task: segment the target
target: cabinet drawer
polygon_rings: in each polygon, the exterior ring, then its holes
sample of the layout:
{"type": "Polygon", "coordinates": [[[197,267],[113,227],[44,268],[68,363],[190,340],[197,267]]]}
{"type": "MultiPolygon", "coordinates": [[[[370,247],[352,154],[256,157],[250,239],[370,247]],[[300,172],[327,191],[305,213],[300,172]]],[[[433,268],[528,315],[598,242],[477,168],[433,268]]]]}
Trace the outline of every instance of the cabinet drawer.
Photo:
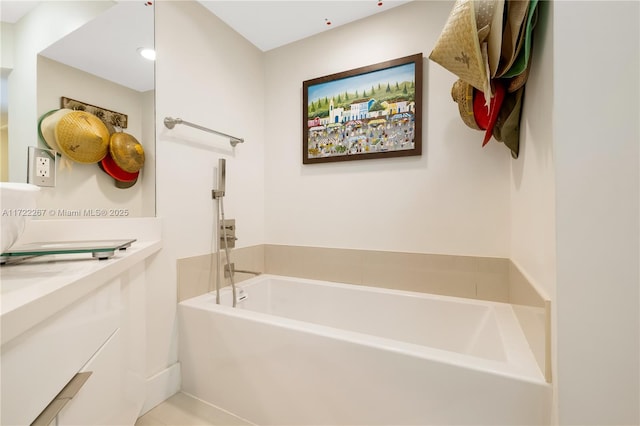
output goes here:
{"type": "Polygon", "coordinates": [[[130,412],[138,406],[127,399],[126,377],[123,376],[127,373],[123,365],[123,342],[121,330],[117,330],[90,361],[82,368],[82,372],[89,371],[91,375],[82,388],[70,402],[60,411],[57,424],[61,426],[70,425],[120,425],[129,424],[136,416],[138,412],[130,412]]]}
{"type": "Polygon", "coordinates": [[[120,280],[114,280],[51,318],[3,345],[1,349],[1,424],[6,425],[20,425],[31,424],[44,408],[50,403],[73,376],[80,370],[119,327],[120,299],[120,280]]]}

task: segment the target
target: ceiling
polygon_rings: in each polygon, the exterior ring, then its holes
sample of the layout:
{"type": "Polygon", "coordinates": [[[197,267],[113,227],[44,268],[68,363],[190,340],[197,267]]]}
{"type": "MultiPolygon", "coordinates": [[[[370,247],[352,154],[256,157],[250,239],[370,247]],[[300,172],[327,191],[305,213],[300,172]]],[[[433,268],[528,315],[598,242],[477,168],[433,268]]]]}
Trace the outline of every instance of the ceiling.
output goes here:
{"type": "MultiPolygon", "coordinates": [[[[139,91],[145,91],[153,88],[153,64],[137,56],[137,48],[153,45],[153,15],[143,0],[119,1],[97,18],[40,53],[47,57],[139,91]],[[111,34],[106,42],[101,42],[96,50],[96,34],[111,34]],[[137,68],[126,67],[122,64],[138,64],[137,68]]],[[[267,51],[403,4],[413,0],[349,0],[335,1],[329,0],[259,1],[236,0],[232,1],[199,1],[203,6],[261,50],[267,51]]],[[[0,5],[0,19],[4,22],[14,23],[43,1],[15,1],[1,0],[0,5]]]]}
{"type": "Polygon", "coordinates": [[[0,4],[0,20],[3,22],[13,23],[17,22],[20,18],[40,3],[40,1],[5,1],[3,0],[0,4]]]}
{"type": "Polygon", "coordinates": [[[349,1],[323,0],[271,1],[237,1],[200,1],[200,3],[262,51],[267,51],[290,43],[389,9],[413,0],[353,0],[349,1]]]}
{"type": "MultiPolygon", "coordinates": [[[[97,17],[41,51],[40,55],[141,92],[152,90],[154,86],[154,62],[142,58],[138,53],[137,48],[154,46],[154,22],[153,7],[147,7],[143,1],[122,1],[116,3],[97,17]]],[[[0,7],[0,14],[3,22],[16,22],[24,15],[44,1],[10,1],[2,0],[0,7]]]]}

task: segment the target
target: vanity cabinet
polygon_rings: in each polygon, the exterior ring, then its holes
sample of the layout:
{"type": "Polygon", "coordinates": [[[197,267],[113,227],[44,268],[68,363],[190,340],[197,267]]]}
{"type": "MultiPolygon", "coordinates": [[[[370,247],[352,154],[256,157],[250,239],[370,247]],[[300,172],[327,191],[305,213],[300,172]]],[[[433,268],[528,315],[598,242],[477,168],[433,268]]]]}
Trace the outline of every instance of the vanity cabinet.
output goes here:
{"type": "Polygon", "coordinates": [[[113,277],[82,298],[11,340],[2,345],[0,362],[1,372],[1,425],[27,425],[32,423],[53,400],[58,411],[57,425],[119,425],[134,424],[144,400],[145,349],[144,326],[144,261],[113,277]],[[91,372],[86,381],[71,399],[55,398],[78,372],[91,372]]]}

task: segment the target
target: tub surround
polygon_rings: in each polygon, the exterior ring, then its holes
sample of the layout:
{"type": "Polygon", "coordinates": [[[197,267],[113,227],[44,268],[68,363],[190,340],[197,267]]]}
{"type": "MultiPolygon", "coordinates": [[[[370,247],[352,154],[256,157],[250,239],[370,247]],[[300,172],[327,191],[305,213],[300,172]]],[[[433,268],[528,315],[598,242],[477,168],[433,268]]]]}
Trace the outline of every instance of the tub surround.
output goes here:
{"type": "MultiPolygon", "coordinates": [[[[509,302],[509,273],[510,263],[509,259],[482,257],[412,253],[300,246],[271,245],[266,244],[231,250],[231,257],[237,268],[259,271],[271,274],[388,288],[502,302],[509,302]]],[[[215,273],[215,255],[201,255],[178,260],[178,287],[179,301],[208,292],[209,267],[213,264],[212,273],[215,273]]],[[[252,277],[248,275],[237,274],[235,279],[239,282],[252,277]]]]}
{"type": "Polygon", "coordinates": [[[265,264],[267,273],[387,288],[502,302],[508,302],[508,276],[509,260],[502,258],[382,251],[275,245],[265,245],[265,264]]]}
{"type": "MultiPolygon", "coordinates": [[[[215,289],[215,279],[217,271],[216,258],[216,253],[209,255],[194,256],[177,260],[177,290],[178,302],[204,294],[215,289]]],[[[265,245],[258,245],[249,247],[232,249],[230,253],[232,261],[237,269],[241,269],[262,272],[266,272],[265,263],[265,245]]],[[[235,282],[241,282],[252,277],[251,275],[238,273],[234,275],[235,282]]],[[[223,249],[221,256],[224,265],[226,255],[223,249]]],[[[228,277],[223,284],[223,286],[231,285],[228,277]]]]}
{"type": "Polygon", "coordinates": [[[544,373],[547,382],[552,382],[551,355],[551,301],[544,291],[534,284],[534,280],[527,276],[515,262],[511,261],[509,269],[509,300],[519,321],[531,348],[541,369],[544,373]]]}
{"type": "MultiPolygon", "coordinates": [[[[537,288],[511,259],[483,257],[323,248],[319,247],[272,245],[267,244],[233,249],[231,253],[232,260],[238,268],[264,272],[270,274],[369,286],[507,303],[512,305],[541,370],[544,374],[547,382],[551,382],[551,354],[550,299],[537,288]]],[[[213,289],[215,273],[215,255],[202,255],[177,260],[178,280],[178,302],[207,293],[213,289]]],[[[252,275],[237,274],[235,278],[236,284],[253,277],[252,275]]],[[[230,284],[227,278],[225,285],[230,284]]]]}

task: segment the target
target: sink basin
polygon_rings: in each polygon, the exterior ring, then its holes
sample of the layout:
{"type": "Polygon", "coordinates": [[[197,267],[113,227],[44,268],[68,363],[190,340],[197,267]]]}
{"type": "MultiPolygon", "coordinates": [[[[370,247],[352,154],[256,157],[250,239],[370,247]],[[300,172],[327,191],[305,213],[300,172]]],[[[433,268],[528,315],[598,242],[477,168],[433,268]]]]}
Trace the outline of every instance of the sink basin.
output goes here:
{"type": "Polygon", "coordinates": [[[33,217],[39,215],[36,209],[37,203],[37,198],[40,188],[32,184],[0,182],[0,206],[1,210],[0,214],[1,224],[0,253],[4,252],[14,244],[19,237],[24,231],[27,221],[33,217]]]}

